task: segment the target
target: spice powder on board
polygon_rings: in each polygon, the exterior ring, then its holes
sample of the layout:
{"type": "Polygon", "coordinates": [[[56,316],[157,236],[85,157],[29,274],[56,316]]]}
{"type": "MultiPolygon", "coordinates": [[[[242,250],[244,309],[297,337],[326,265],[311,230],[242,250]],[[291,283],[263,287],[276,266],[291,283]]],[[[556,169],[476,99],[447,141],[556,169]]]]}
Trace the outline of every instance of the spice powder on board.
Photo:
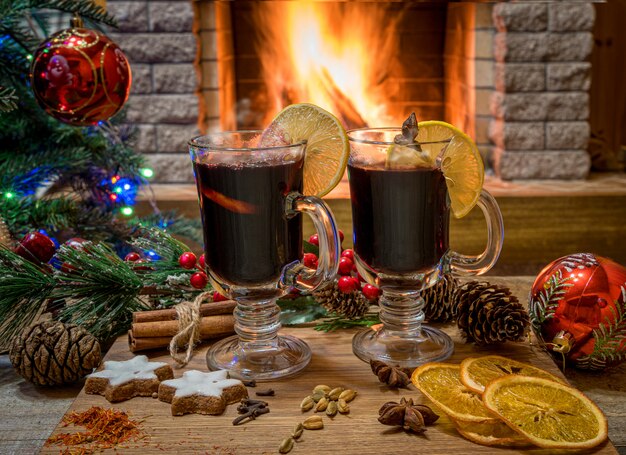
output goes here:
{"type": "Polygon", "coordinates": [[[145,435],[139,426],[142,421],[135,421],[130,419],[126,412],[94,406],[82,413],[73,412],[62,419],[65,427],[71,424],[85,427],[88,431],[84,432],[62,433],[52,436],[46,441],[46,445],[55,444],[68,447],[84,444],[90,445],[86,447],[82,447],[79,451],[71,450],[70,453],[90,453],[97,449],[111,448],[118,444],[129,441],[135,441],[144,437],[145,435]]]}

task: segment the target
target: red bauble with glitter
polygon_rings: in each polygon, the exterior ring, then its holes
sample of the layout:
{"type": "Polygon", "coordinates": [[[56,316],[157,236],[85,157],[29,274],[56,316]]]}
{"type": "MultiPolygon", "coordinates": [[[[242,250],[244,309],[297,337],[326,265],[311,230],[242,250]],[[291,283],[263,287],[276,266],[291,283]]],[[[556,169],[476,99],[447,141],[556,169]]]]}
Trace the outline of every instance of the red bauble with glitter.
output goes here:
{"type": "Polygon", "coordinates": [[[116,44],[104,35],[96,31],[83,28],[69,28],[56,33],[40,45],[34,54],[31,67],[31,85],[38,103],[50,115],[63,122],[77,126],[91,125],[110,118],[120,110],[128,98],[131,84],[131,71],[126,56],[116,44]]]}
{"type": "Polygon", "coordinates": [[[536,336],[543,342],[548,350],[565,359],[572,365],[579,368],[597,370],[620,363],[626,359],[626,268],[606,258],[587,253],[579,253],[558,259],[543,269],[534,282],[529,299],[529,310],[532,326],[536,336]]]}
{"type": "Polygon", "coordinates": [[[53,241],[47,236],[39,232],[32,232],[25,235],[23,238],[15,248],[14,252],[23,258],[31,262],[36,264],[49,262],[52,258],[56,251],[56,247],[53,241]]]}

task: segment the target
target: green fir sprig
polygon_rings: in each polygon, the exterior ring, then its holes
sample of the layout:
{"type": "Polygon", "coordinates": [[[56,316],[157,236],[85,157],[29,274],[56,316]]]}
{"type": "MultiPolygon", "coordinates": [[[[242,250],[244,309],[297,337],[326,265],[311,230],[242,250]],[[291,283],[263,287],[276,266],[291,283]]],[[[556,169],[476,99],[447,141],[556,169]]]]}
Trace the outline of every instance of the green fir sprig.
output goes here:
{"type": "Polygon", "coordinates": [[[529,307],[530,322],[534,330],[538,331],[545,322],[553,317],[557,308],[560,300],[565,294],[569,288],[574,284],[568,282],[573,278],[569,276],[563,276],[562,270],[558,270],[548,278],[544,286],[544,290],[539,292],[535,299],[530,298],[529,307]]]}
{"type": "Polygon", "coordinates": [[[621,288],[622,294],[621,303],[619,300],[615,301],[615,306],[609,307],[613,317],[605,317],[604,323],[600,323],[597,328],[593,330],[593,334],[595,341],[594,348],[592,353],[577,360],[577,366],[594,370],[604,369],[610,363],[616,363],[626,360],[626,289],[623,285],[621,288]]]}
{"type": "Polygon", "coordinates": [[[351,319],[333,314],[330,315],[331,317],[324,319],[317,324],[314,328],[316,330],[325,332],[329,332],[341,329],[345,329],[357,327],[369,327],[381,323],[378,313],[367,313],[360,318],[351,319]]]}

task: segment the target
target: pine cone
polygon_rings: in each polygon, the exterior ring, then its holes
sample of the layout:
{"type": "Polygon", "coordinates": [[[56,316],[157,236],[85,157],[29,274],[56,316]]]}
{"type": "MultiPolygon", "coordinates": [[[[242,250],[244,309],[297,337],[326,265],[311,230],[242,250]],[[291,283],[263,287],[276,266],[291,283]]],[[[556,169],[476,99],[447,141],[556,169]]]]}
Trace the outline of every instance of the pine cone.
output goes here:
{"type": "Polygon", "coordinates": [[[484,282],[472,281],[457,289],[454,298],[457,309],[457,324],[463,335],[468,341],[473,341],[479,345],[483,345],[509,341],[519,341],[526,335],[529,325],[529,316],[526,310],[508,288],[484,282]]]}
{"type": "Polygon", "coordinates": [[[457,306],[455,305],[454,296],[455,292],[458,287],[458,282],[454,276],[450,274],[445,274],[442,278],[436,285],[424,290],[421,294],[425,301],[424,311],[427,322],[438,322],[443,323],[456,319],[457,313],[457,306]]]}
{"type": "Polygon", "coordinates": [[[35,384],[49,386],[73,383],[90,373],[99,365],[101,360],[100,345],[96,338],[81,327],[71,324],[65,324],[55,321],[45,321],[33,325],[27,328],[14,340],[10,352],[10,359],[13,366],[22,377],[35,384]]]}
{"type": "Polygon", "coordinates": [[[315,300],[325,308],[329,313],[333,313],[351,319],[357,319],[363,316],[369,309],[370,303],[359,290],[348,293],[344,293],[340,291],[336,281],[319,291],[312,293],[315,300]]]}

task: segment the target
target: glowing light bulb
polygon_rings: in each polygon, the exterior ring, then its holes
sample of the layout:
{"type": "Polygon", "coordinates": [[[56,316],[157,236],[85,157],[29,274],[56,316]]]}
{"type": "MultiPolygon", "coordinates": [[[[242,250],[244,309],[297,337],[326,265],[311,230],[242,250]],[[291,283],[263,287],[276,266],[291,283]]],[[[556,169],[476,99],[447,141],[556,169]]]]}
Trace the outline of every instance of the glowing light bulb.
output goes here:
{"type": "Polygon", "coordinates": [[[6,192],[5,194],[4,192],[4,197],[7,199],[12,199],[15,195],[14,193],[10,192],[6,192]]]}
{"type": "Polygon", "coordinates": [[[131,216],[134,212],[133,208],[128,206],[126,206],[121,208],[121,213],[126,216],[131,216]]]}
{"type": "Polygon", "coordinates": [[[154,176],[154,172],[153,169],[149,168],[142,168],[140,171],[140,172],[143,177],[148,179],[153,177],[154,176]]]}

